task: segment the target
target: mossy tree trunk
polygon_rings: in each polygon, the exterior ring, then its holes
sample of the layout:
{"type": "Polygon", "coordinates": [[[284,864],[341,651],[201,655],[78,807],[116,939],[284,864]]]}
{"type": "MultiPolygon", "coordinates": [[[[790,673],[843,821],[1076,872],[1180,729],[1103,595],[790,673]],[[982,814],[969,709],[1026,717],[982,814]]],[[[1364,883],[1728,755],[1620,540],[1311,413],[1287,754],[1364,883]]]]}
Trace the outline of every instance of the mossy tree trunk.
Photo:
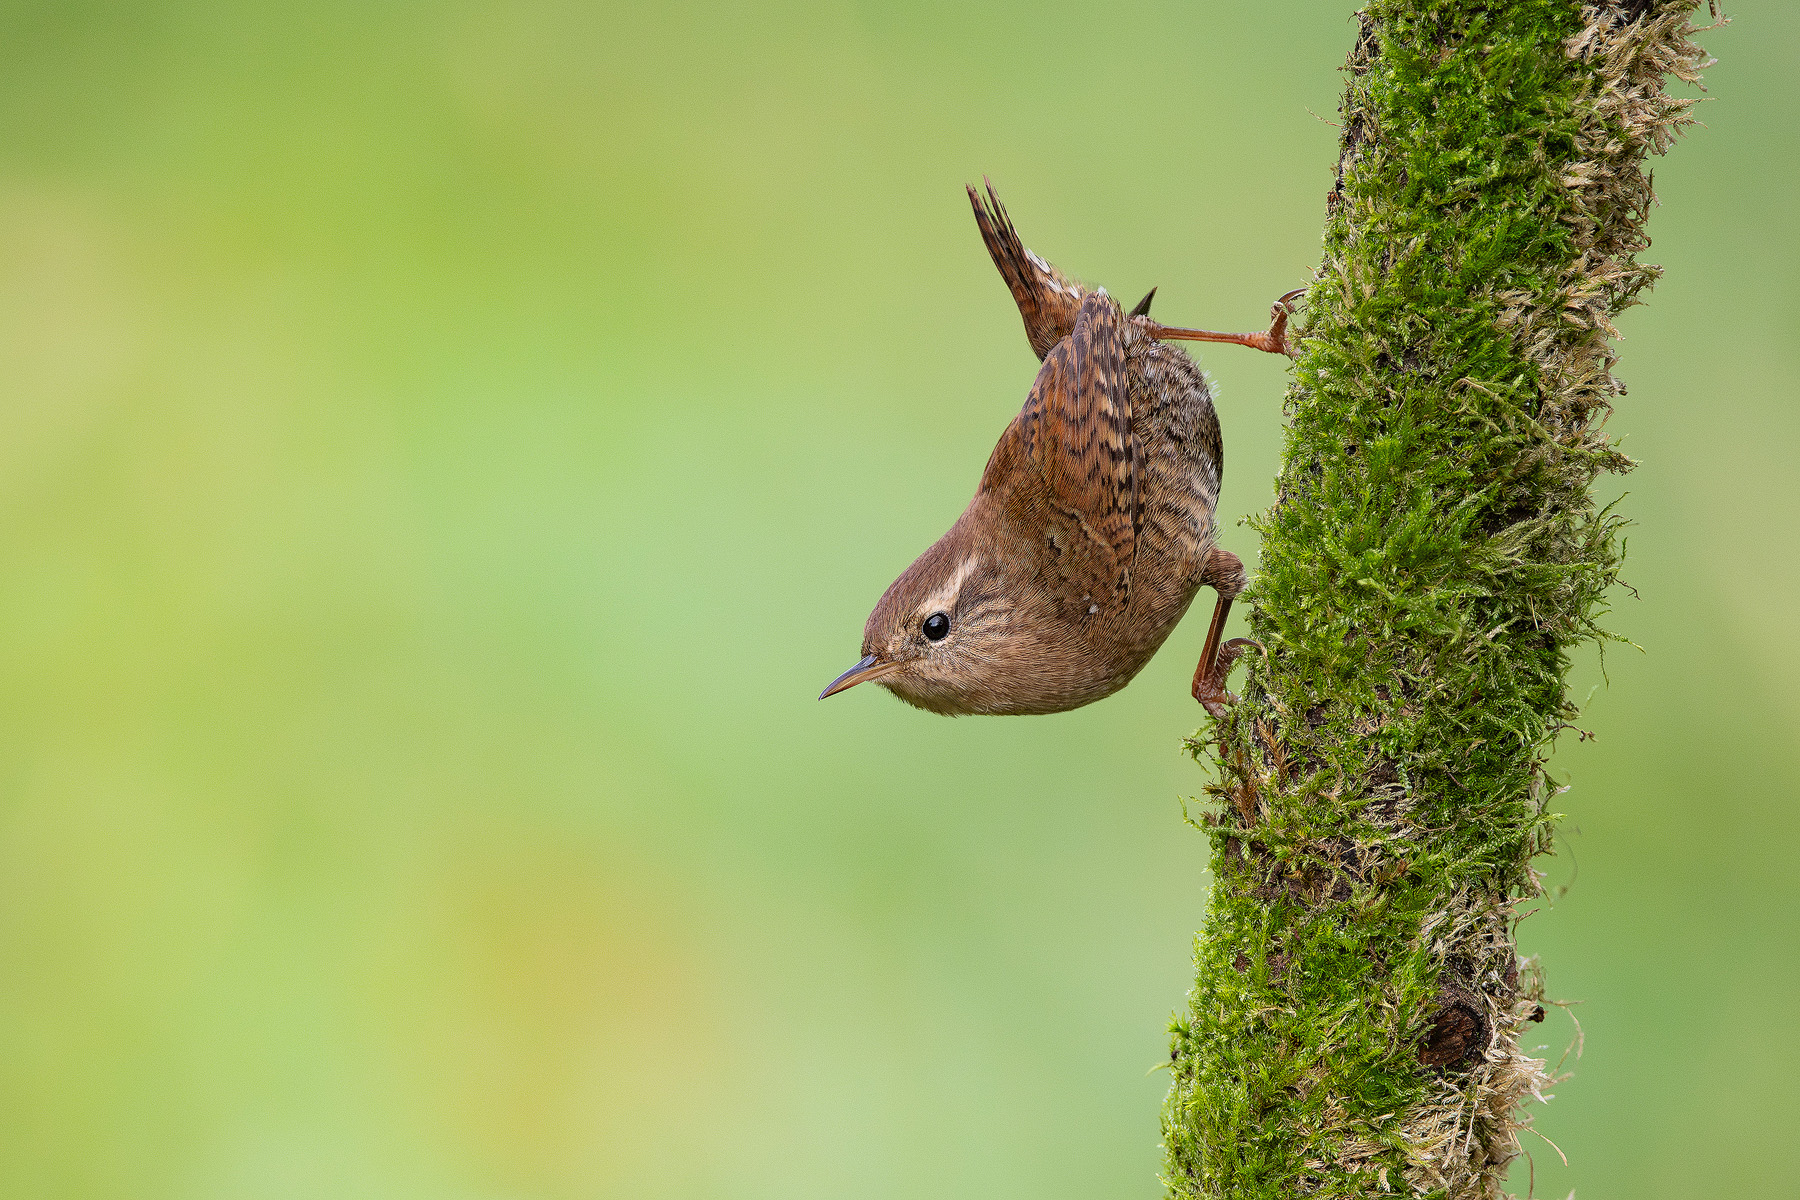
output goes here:
{"type": "Polygon", "coordinates": [[[1266,653],[1249,652],[1242,700],[1195,752],[1216,757],[1218,810],[1208,815],[1215,879],[1189,1007],[1173,1024],[1173,1086],[1165,1109],[1166,1180],[1175,1196],[1499,1196],[1545,1065],[1519,1050],[1520,1030],[1543,1015],[1540,977],[1514,954],[1513,923],[1538,886],[1531,859],[1551,846],[1546,747],[1573,714],[1563,682],[1572,649],[1602,634],[1595,621],[1620,564],[1619,520],[1592,499],[1595,476],[1629,466],[1600,428],[1615,396],[1610,320],[1652,282],[1657,268],[1635,262],[1652,196],[1644,158],[1667,149],[1693,102],[1666,95],[1666,76],[1694,81],[1705,59],[1690,39],[1697,0],[1377,0],[1364,10],[1348,69],[1337,183],[1330,195],[1323,262],[1308,293],[1277,504],[1255,524],[1264,542],[1249,624],[1266,653]]]}

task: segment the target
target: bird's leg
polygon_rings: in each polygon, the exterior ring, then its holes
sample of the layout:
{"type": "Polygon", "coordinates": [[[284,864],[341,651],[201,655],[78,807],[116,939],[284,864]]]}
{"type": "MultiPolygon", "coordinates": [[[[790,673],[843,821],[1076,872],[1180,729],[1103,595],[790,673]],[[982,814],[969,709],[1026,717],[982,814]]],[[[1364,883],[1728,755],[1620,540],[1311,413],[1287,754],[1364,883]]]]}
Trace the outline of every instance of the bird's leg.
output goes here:
{"type": "Polygon", "coordinates": [[[1192,692],[1195,699],[1215,718],[1222,718],[1236,699],[1225,687],[1225,680],[1236,660],[1245,648],[1260,645],[1251,639],[1234,638],[1220,646],[1219,640],[1233,601],[1222,594],[1218,601],[1205,645],[1193,679],[1192,692]]]}
{"type": "Polygon", "coordinates": [[[1214,718],[1222,718],[1235,698],[1225,689],[1225,680],[1236,659],[1245,647],[1259,645],[1252,640],[1240,638],[1221,644],[1222,635],[1233,601],[1245,585],[1246,575],[1240,559],[1216,546],[1210,551],[1202,573],[1202,582],[1213,587],[1218,593],[1218,600],[1193,680],[1192,695],[1214,718]]]}
{"type": "Polygon", "coordinates": [[[1297,356],[1298,351],[1289,341],[1286,334],[1288,320],[1293,311],[1293,301],[1307,289],[1296,289],[1279,298],[1271,308],[1271,327],[1266,331],[1246,333],[1226,333],[1164,326],[1145,317],[1144,323],[1149,336],[1159,340],[1188,340],[1222,342],[1242,345],[1262,351],[1297,356]]]}

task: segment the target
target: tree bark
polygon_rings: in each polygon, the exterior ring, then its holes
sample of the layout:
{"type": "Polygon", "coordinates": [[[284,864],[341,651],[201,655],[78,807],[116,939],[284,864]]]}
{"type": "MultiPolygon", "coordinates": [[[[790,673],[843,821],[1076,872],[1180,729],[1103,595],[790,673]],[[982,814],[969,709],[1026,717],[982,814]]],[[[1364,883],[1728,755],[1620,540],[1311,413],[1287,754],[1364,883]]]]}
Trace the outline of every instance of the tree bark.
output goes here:
{"type": "Polygon", "coordinates": [[[1665,93],[1668,75],[1694,83],[1707,60],[1691,38],[1697,0],[1377,0],[1364,10],[1348,65],[1338,175],[1328,197],[1323,259],[1306,300],[1277,502],[1257,520],[1262,566],[1249,594],[1253,635],[1241,700],[1194,751],[1217,765],[1216,810],[1207,815],[1214,881],[1189,1006],[1172,1024],[1173,1086],[1165,1107],[1166,1182],[1173,1195],[1252,1197],[1412,1195],[1497,1198],[1547,1069],[1519,1049],[1519,1032],[1544,1016],[1542,975],[1515,954],[1513,923],[1540,887],[1531,860],[1551,847],[1547,747],[1575,713],[1563,682],[1573,648],[1606,635],[1597,622],[1621,563],[1620,519],[1590,494],[1597,475],[1630,467],[1601,428],[1621,385],[1612,375],[1612,319],[1654,281],[1658,268],[1636,262],[1652,197],[1645,156],[1667,150],[1694,103],[1665,93]]]}

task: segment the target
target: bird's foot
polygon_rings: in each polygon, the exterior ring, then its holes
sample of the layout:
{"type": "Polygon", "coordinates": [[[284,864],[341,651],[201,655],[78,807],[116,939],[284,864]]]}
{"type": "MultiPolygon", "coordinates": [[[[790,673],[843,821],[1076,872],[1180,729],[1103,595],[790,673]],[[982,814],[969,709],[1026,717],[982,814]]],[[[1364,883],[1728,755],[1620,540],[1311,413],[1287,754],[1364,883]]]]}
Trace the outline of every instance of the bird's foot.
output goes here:
{"type": "Polygon", "coordinates": [[[1199,665],[1193,679],[1192,694],[1213,718],[1223,718],[1231,705],[1238,699],[1225,688],[1225,681],[1233,665],[1246,647],[1254,647],[1261,652],[1263,646],[1251,638],[1234,638],[1220,646],[1209,669],[1204,659],[1199,665]]]}
{"type": "Polygon", "coordinates": [[[1288,321],[1294,310],[1294,301],[1307,290],[1303,288],[1291,291],[1279,298],[1271,308],[1271,323],[1268,330],[1248,333],[1230,333],[1169,327],[1143,317],[1146,333],[1158,340],[1188,340],[1221,342],[1241,345],[1261,351],[1297,357],[1298,350],[1287,336],[1288,321]]]}
{"type": "Polygon", "coordinates": [[[1287,337],[1288,318],[1294,313],[1294,302],[1308,290],[1300,287],[1291,291],[1278,298],[1271,308],[1271,325],[1265,336],[1270,344],[1266,349],[1284,354],[1291,358],[1298,357],[1299,350],[1287,337]]]}

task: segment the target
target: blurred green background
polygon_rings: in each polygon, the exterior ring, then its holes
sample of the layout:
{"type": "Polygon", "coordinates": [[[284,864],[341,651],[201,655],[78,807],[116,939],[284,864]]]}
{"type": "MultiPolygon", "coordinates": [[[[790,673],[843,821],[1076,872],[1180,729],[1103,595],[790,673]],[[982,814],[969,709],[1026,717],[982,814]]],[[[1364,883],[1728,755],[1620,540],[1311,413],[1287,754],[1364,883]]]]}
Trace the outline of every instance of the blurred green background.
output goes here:
{"type": "MultiPolygon", "coordinates": [[[[960,186],[989,171],[1034,249],[1128,298],[1157,283],[1165,321],[1251,329],[1316,260],[1351,2],[1070,6],[1009,14],[958,3],[610,6],[529,3],[6,4],[0,18],[0,954],[0,1195],[23,1197],[1155,1197],[1166,1018],[1182,1000],[1205,893],[1205,845],[1177,804],[1205,782],[1178,745],[1200,716],[1185,694],[1204,611],[1129,690],[1073,715],[945,721],[867,688],[819,705],[816,691],[856,657],[865,612],[894,574],[951,522],[1036,369],[1015,314],[981,247],[960,186]]],[[[1538,1122],[1571,1159],[1530,1138],[1540,1195],[1687,1197],[1787,1192],[1800,1168],[1799,626],[1800,424],[1800,12],[1778,0],[1739,0],[1698,130],[1657,169],[1660,288],[1623,320],[1628,511],[1639,522],[1612,626],[1645,648],[1614,650],[1587,710],[1594,741],[1562,747],[1564,852],[1543,867],[1568,893],[1525,927],[1558,997],[1580,1001],[1587,1053],[1538,1122]]],[[[1268,504],[1278,448],[1282,363],[1225,348],[1208,355],[1227,435],[1226,544],[1249,558],[1255,543],[1232,519],[1268,504]]],[[[1560,1012],[1542,1031],[1554,1057],[1574,1033],[1560,1012]]]]}

